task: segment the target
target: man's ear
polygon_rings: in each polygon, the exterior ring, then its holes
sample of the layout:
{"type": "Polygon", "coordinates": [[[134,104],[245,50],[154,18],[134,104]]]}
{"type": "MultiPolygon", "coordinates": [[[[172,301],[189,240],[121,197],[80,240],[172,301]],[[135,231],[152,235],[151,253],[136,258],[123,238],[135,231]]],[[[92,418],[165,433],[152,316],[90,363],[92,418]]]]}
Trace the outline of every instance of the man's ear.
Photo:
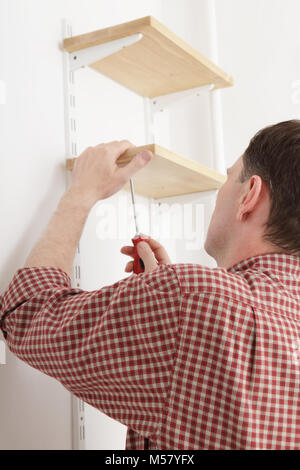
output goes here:
{"type": "Polygon", "coordinates": [[[254,175],[248,180],[246,188],[241,198],[237,214],[237,220],[241,221],[245,219],[254,210],[258,203],[261,197],[262,193],[262,180],[260,176],[254,175]]]}

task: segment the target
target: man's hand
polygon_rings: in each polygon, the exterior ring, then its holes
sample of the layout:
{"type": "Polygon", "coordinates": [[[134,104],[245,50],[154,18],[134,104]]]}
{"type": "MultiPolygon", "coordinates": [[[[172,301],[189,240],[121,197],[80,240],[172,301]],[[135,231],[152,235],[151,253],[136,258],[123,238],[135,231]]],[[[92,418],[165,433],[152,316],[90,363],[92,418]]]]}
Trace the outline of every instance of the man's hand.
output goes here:
{"type": "MultiPolygon", "coordinates": [[[[148,239],[149,243],[143,242],[138,243],[137,248],[138,253],[140,257],[143,261],[145,266],[145,273],[153,271],[160,265],[165,264],[171,264],[171,261],[164,247],[157,241],[147,236],[148,235],[140,234],[148,239]]],[[[133,258],[133,246],[125,246],[121,248],[121,253],[129,256],[133,258]]],[[[133,272],[133,261],[129,261],[125,268],[125,272],[133,272]]]]}
{"type": "Polygon", "coordinates": [[[102,199],[105,199],[117,192],[126,184],[133,175],[151,161],[153,154],[149,151],[144,151],[138,154],[125,166],[121,168],[116,163],[119,157],[127,150],[136,146],[126,140],[122,140],[87,148],[75,161],[69,191],[79,193],[83,199],[89,201],[93,204],[102,199]]]}
{"type": "Polygon", "coordinates": [[[40,240],[35,245],[25,263],[25,267],[49,266],[58,267],[71,276],[73,260],[87,217],[94,204],[101,199],[106,198],[120,190],[133,175],[150,161],[153,153],[147,151],[135,156],[130,163],[121,168],[117,166],[116,162],[119,156],[134,145],[127,141],[104,144],[85,150],[75,163],[69,188],[62,197],[40,240]]]}

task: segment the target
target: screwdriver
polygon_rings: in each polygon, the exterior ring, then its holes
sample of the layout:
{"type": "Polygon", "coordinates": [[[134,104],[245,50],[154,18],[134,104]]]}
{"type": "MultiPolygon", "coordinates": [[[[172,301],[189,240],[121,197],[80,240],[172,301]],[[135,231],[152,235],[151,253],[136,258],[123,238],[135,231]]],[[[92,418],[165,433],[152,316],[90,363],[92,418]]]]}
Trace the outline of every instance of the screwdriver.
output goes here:
{"type": "Polygon", "coordinates": [[[134,247],[133,273],[138,274],[144,272],[145,267],[143,261],[139,256],[137,250],[137,245],[142,241],[146,241],[149,245],[149,240],[146,238],[140,235],[137,219],[135,200],[135,194],[133,180],[131,177],[130,181],[131,195],[133,208],[136,231],[135,237],[132,240],[134,247]]]}

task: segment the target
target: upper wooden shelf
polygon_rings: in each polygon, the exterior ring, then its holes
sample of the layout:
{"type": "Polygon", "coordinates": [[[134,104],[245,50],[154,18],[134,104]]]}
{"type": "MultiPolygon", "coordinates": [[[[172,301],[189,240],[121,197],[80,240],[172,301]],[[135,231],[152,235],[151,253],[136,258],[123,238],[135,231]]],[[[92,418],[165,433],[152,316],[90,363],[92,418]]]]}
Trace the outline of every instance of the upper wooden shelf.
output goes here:
{"type": "Polygon", "coordinates": [[[150,98],[212,84],[217,88],[221,88],[233,85],[233,78],[225,72],[151,16],[143,18],[89,33],[65,39],[64,48],[70,53],[135,34],[143,33],[142,39],[135,43],[91,65],[93,68],[139,94],[150,98]]]}
{"type": "MultiPolygon", "coordinates": [[[[138,153],[143,150],[150,150],[154,156],[150,163],[134,176],[134,181],[135,191],[139,194],[155,199],[218,189],[226,181],[226,177],[212,169],[208,168],[197,162],[183,157],[160,146],[155,144],[131,148],[119,157],[117,162],[119,166],[124,166],[138,153]]],[[[75,159],[68,159],[66,165],[67,170],[72,170],[75,159]]],[[[123,188],[130,191],[129,183],[123,188]]]]}

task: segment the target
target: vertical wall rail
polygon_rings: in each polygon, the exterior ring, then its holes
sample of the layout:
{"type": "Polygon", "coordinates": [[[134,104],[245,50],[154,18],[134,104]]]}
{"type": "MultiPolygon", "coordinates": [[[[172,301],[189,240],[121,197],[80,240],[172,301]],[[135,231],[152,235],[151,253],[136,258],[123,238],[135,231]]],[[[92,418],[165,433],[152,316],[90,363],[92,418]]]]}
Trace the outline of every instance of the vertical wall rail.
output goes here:
{"type": "MultiPolygon", "coordinates": [[[[215,90],[210,92],[211,121],[212,125],[213,150],[214,152],[214,169],[225,175],[226,171],[224,148],[223,121],[222,111],[221,90],[215,90]]],[[[218,64],[218,46],[217,23],[215,0],[208,0],[208,12],[210,28],[211,60],[216,64],[218,64]]]]}
{"type": "Polygon", "coordinates": [[[145,145],[151,144],[155,143],[155,136],[154,121],[154,117],[152,101],[149,97],[144,97],[144,111],[145,133],[145,145]]]}
{"type": "MultiPolygon", "coordinates": [[[[149,97],[144,97],[144,118],[145,140],[145,145],[151,144],[155,143],[155,131],[154,114],[152,101],[149,97]]],[[[154,202],[154,198],[149,198],[148,208],[149,212],[149,232],[148,236],[152,234],[153,227],[152,212],[151,207],[154,202]]]]}
{"type": "MultiPolygon", "coordinates": [[[[75,72],[70,70],[69,63],[69,54],[64,51],[64,89],[65,111],[65,136],[66,158],[75,158],[78,154],[78,125],[76,117],[76,95],[75,72]]],[[[84,402],[71,394],[72,435],[72,446],[73,450],[85,450],[85,427],[84,402]]],[[[81,288],[80,242],[79,242],[74,259],[72,274],[72,286],[76,288],[81,288]]],[[[71,25],[67,20],[63,20],[63,39],[72,36],[72,29],[71,25]]],[[[66,186],[68,187],[71,175],[66,171],[66,186]]]]}
{"type": "Polygon", "coordinates": [[[6,345],[4,341],[0,339],[0,365],[5,365],[6,363],[6,345]]]}

